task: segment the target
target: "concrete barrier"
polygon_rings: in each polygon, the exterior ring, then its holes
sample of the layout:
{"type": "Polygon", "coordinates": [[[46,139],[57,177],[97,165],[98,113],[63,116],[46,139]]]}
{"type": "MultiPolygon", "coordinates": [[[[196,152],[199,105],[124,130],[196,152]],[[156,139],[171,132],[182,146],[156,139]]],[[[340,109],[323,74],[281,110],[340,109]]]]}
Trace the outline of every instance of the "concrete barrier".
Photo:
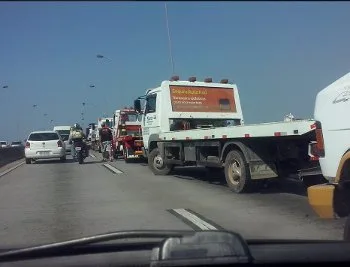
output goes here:
{"type": "Polygon", "coordinates": [[[1,167],[7,164],[20,159],[24,157],[24,147],[11,147],[7,148],[0,148],[0,167],[1,167]]]}

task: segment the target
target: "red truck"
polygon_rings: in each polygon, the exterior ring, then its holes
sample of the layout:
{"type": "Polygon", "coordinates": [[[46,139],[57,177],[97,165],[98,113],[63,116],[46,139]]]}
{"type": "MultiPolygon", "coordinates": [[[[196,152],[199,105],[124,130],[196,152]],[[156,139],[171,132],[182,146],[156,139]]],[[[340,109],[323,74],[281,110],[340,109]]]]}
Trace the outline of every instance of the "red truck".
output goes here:
{"type": "Polygon", "coordinates": [[[113,146],[114,156],[117,160],[118,157],[123,157],[127,163],[134,159],[141,158],[143,157],[143,144],[141,126],[141,115],[136,112],[133,108],[126,108],[119,110],[115,110],[113,118],[114,126],[112,131],[113,133],[113,146]]]}

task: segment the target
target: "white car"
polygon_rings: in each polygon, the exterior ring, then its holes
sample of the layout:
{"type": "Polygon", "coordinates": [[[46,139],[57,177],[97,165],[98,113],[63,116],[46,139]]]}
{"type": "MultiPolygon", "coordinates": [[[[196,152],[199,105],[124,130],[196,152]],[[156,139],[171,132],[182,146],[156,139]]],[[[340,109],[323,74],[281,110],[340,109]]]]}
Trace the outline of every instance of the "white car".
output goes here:
{"type": "Polygon", "coordinates": [[[5,148],[9,147],[8,142],[6,141],[0,141],[0,148],[5,148]]]}
{"type": "Polygon", "coordinates": [[[42,159],[46,159],[59,158],[63,163],[66,159],[66,154],[65,145],[62,139],[59,134],[55,131],[35,131],[30,134],[27,140],[25,147],[25,158],[26,164],[30,164],[32,160],[42,159]]]}
{"type": "Polygon", "coordinates": [[[11,143],[11,147],[23,147],[23,143],[20,141],[14,141],[11,143]]]}
{"type": "Polygon", "coordinates": [[[70,130],[71,126],[55,126],[53,129],[53,130],[58,132],[65,144],[66,152],[70,152],[71,150],[71,144],[69,144],[68,140],[70,132],[70,130]]]}

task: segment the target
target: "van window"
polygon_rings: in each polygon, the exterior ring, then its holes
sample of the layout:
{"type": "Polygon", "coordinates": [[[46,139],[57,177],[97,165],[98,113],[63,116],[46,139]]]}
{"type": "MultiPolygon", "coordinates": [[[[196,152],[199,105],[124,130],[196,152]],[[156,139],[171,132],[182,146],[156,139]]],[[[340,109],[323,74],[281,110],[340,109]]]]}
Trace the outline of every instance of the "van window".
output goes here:
{"type": "Polygon", "coordinates": [[[149,95],[146,99],[146,109],[145,113],[151,113],[156,112],[156,97],[157,95],[155,94],[151,94],[153,95],[149,95]]]}

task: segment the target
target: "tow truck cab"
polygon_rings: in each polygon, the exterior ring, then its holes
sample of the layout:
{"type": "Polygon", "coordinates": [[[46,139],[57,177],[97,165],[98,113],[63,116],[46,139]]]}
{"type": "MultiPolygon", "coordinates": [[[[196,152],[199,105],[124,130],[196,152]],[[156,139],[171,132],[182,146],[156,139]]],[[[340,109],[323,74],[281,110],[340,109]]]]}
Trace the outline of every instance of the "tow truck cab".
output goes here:
{"type": "Polygon", "coordinates": [[[142,149],[143,145],[142,137],[141,124],[141,114],[138,114],[133,108],[129,108],[125,107],[124,109],[118,110],[115,111],[113,117],[113,145],[114,157],[117,158],[122,155],[126,163],[131,159],[135,159],[141,157],[143,153],[142,149]]]}
{"type": "Polygon", "coordinates": [[[312,146],[311,153],[319,159],[320,164],[323,175],[328,180],[328,184],[316,185],[308,188],[308,199],[311,206],[318,215],[323,218],[345,217],[350,215],[350,121],[349,117],[350,111],[350,73],[348,73],[325,88],[317,94],[314,113],[314,117],[317,122],[316,134],[317,140],[312,146]]]}
{"type": "Polygon", "coordinates": [[[144,146],[144,155],[146,158],[150,151],[156,147],[159,140],[159,134],[164,132],[195,129],[199,129],[240,125],[244,124],[243,116],[237,86],[229,83],[227,79],[223,79],[218,83],[212,83],[212,79],[208,78],[203,81],[196,81],[196,77],[191,77],[186,81],[180,81],[178,76],[173,76],[170,80],[163,81],[159,87],[146,90],[146,94],[134,101],[134,109],[139,111],[142,109],[140,100],[145,100],[144,113],[142,124],[142,131],[144,146]],[[191,95],[187,95],[190,91],[191,95]]]}

